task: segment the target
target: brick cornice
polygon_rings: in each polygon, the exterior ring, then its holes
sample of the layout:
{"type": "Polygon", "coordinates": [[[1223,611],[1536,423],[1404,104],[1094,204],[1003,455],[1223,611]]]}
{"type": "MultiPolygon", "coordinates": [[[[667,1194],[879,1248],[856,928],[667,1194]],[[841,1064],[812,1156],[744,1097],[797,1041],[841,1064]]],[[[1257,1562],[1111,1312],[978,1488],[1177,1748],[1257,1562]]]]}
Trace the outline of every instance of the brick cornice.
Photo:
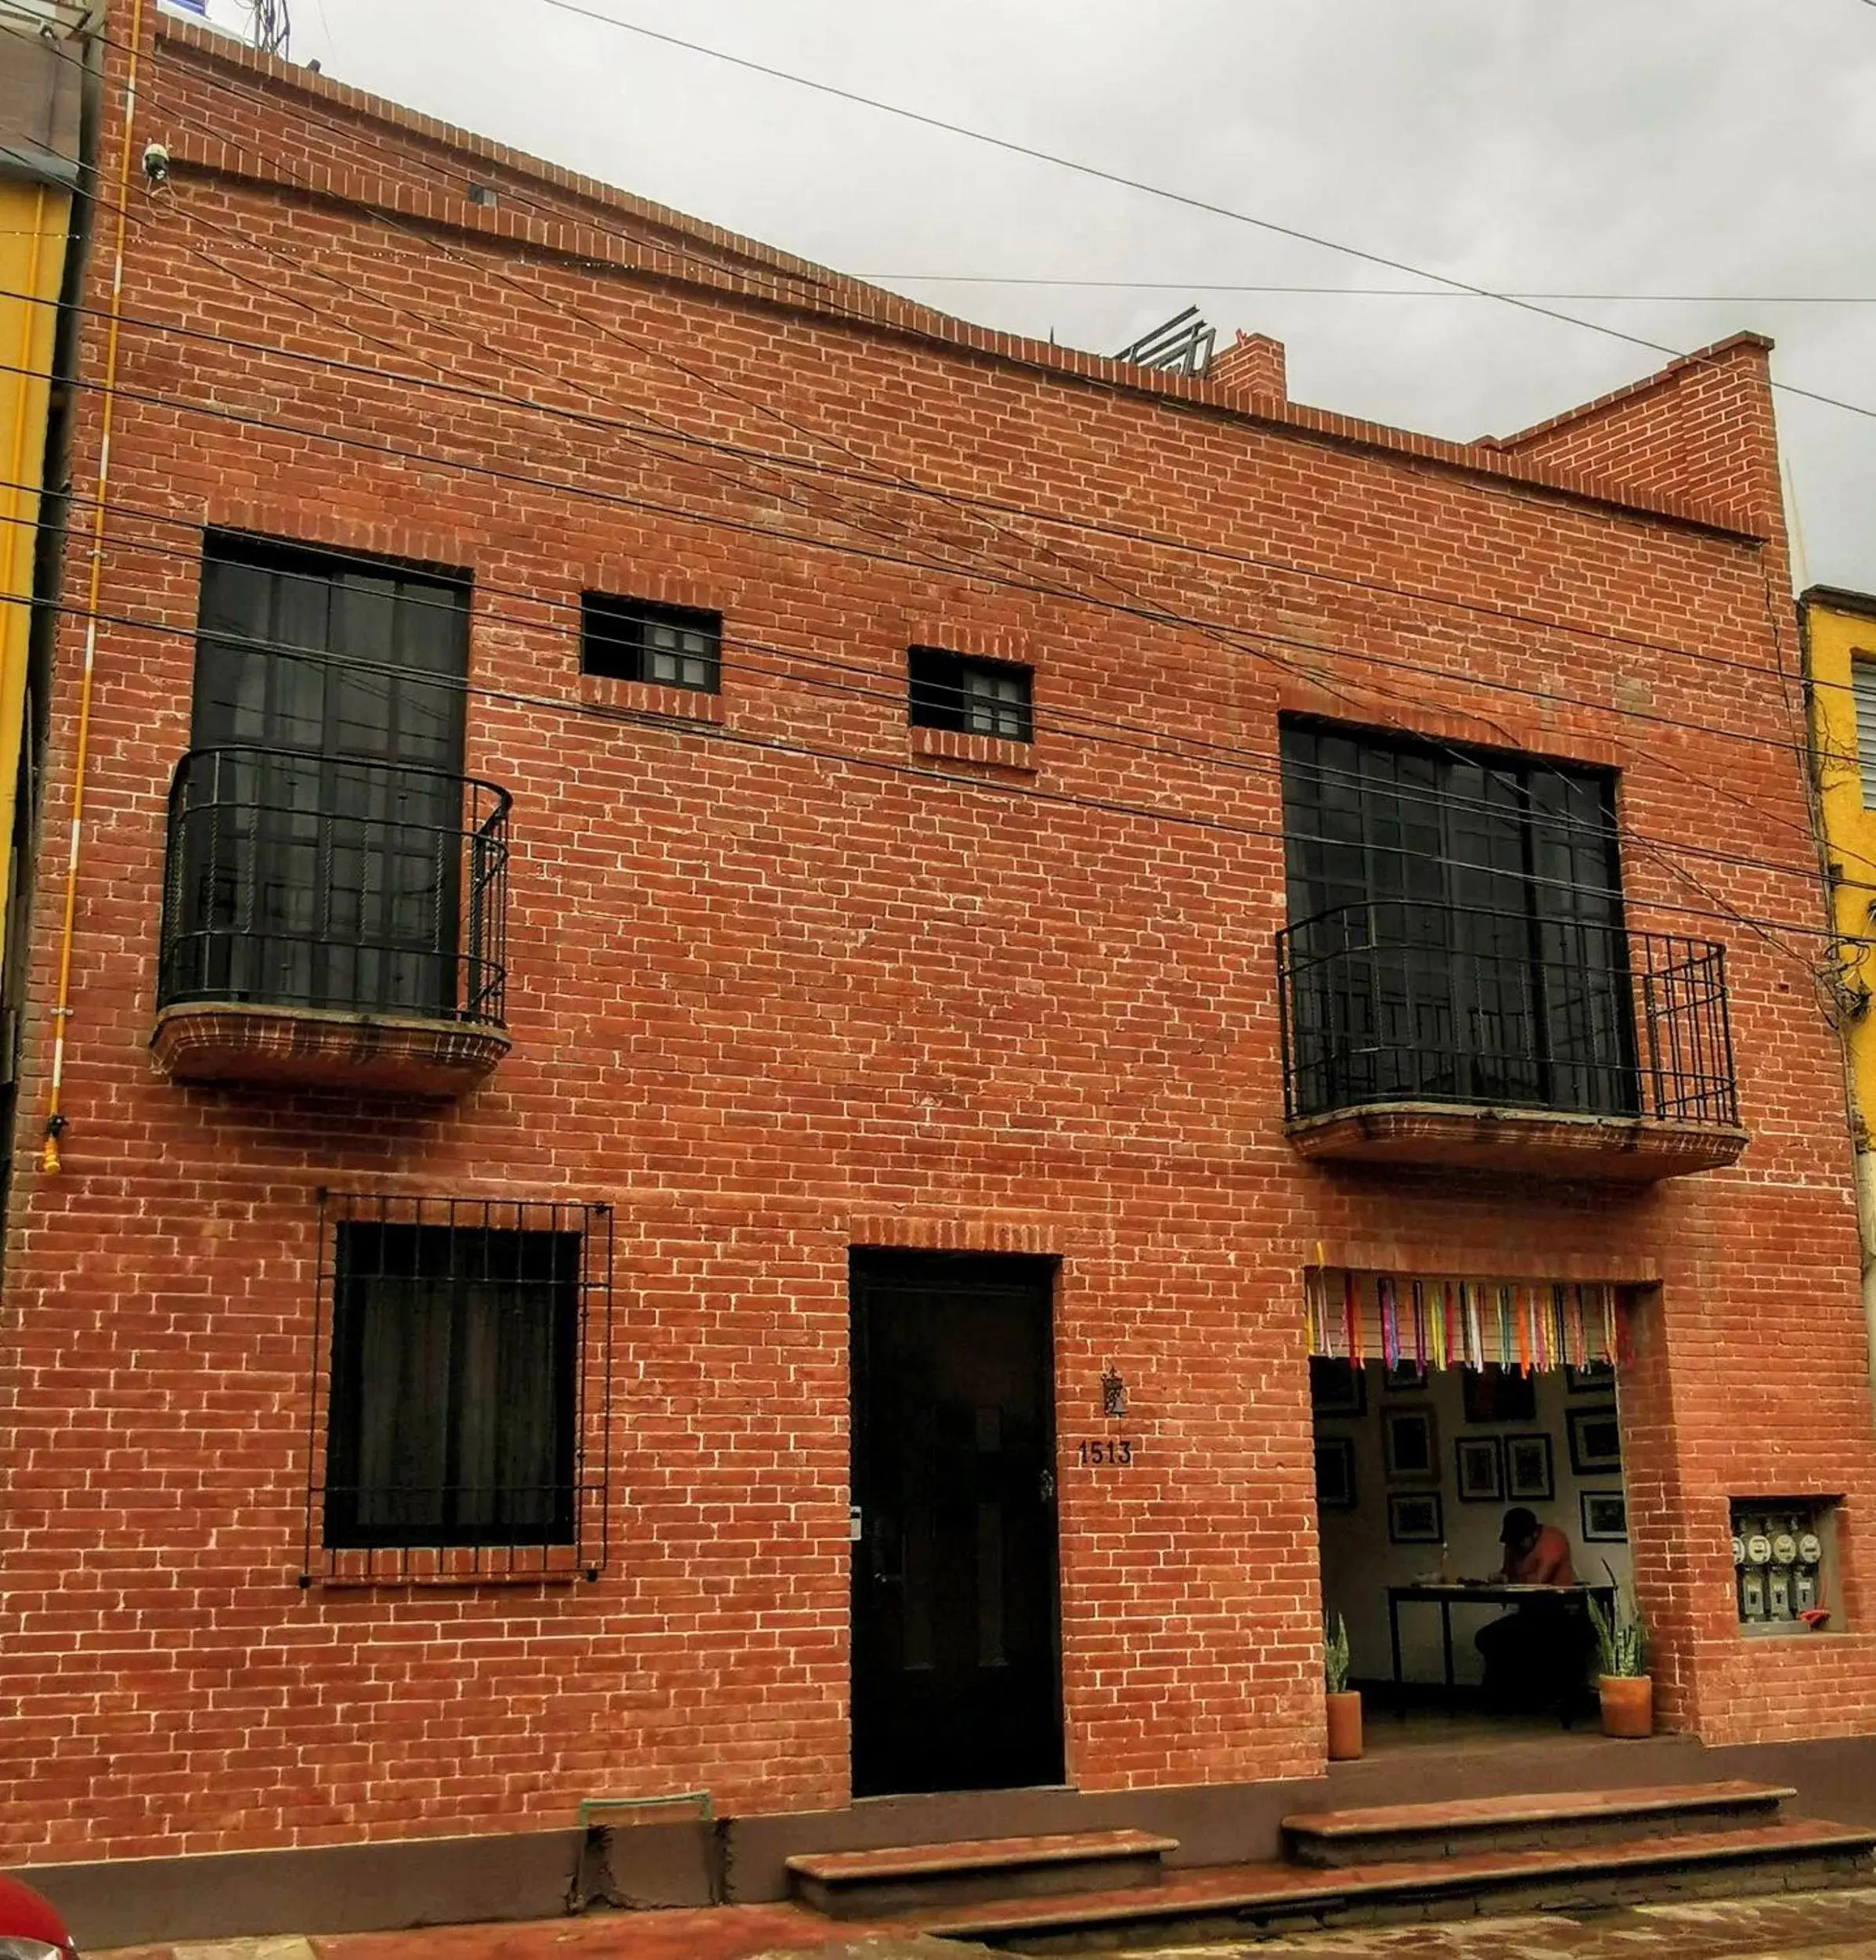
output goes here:
{"type": "Polygon", "coordinates": [[[597,222],[547,220],[496,204],[488,206],[369,170],[308,163],[298,177],[273,168],[236,141],[216,142],[181,132],[168,138],[174,165],[449,229],[469,236],[833,320],[850,327],[909,337],[1055,380],[1119,391],[1285,435],[1429,464],[1492,485],[1606,507],[1755,545],[1766,541],[1763,525],[1749,514],[1531,463],[1509,446],[1632,392],[1643,391],[1735,344],[1764,344],[1758,335],[1739,335],[1625,389],[1504,441],[1459,443],[1294,402],[1246,397],[1224,386],[976,326],[351,88],[165,15],[158,37],[210,65],[247,73],[256,84],[376,123],[391,132],[454,153],[467,167],[478,164],[519,175],[591,208],[597,222]],[[666,234],[668,242],[606,225],[604,216],[666,234]]]}

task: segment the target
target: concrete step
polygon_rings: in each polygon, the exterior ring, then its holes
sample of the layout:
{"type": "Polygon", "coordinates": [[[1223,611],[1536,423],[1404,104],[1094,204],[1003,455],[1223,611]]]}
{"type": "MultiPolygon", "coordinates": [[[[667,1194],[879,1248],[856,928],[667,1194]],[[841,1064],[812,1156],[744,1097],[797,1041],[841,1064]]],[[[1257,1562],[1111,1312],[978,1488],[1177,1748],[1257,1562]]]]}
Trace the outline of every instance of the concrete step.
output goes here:
{"type": "Polygon", "coordinates": [[[1473,1853],[1447,1858],[1325,1870],[1281,1863],[1169,1872],[1156,1886],[939,1908],[895,1916],[897,1929],[1012,1947],[1027,1955],[1078,1951],[1092,1937],[1103,1947],[1340,1926],[1629,1904],[1868,1884],[1876,1828],[1798,1820],[1725,1832],[1705,1832],[1625,1844],[1567,1849],[1473,1853]]]}
{"type": "Polygon", "coordinates": [[[1163,1856],[1178,1849],[1178,1840],[1135,1830],[1111,1830],[797,1854],[786,1859],[792,1893],[803,1904],[835,1918],[893,1918],[928,1910],[957,1911],[990,1901],[1019,1901],[1100,1888],[1102,1896],[1122,1896],[1160,1881],[1163,1856]]]}
{"type": "Polygon", "coordinates": [[[1730,1781],[1703,1783],[1512,1795],[1292,1814],[1283,1821],[1291,1855],[1305,1865],[1337,1868],[1501,1850],[1554,1850],[1629,1842],[1646,1835],[1687,1835],[1705,1831],[1726,1831],[1775,1822],[1783,1803],[1797,1793],[1788,1787],[1730,1781]]]}

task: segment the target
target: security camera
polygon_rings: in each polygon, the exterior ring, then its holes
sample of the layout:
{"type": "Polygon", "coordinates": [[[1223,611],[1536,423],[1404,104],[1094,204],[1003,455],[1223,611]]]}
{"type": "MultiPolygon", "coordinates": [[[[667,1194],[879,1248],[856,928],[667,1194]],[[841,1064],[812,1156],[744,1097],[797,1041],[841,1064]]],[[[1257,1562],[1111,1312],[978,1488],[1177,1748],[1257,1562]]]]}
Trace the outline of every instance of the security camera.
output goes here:
{"type": "Polygon", "coordinates": [[[143,156],[143,167],[146,178],[152,186],[160,185],[168,180],[171,168],[170,153],[164,144],[153,141],[146,146],[143,156]]]}

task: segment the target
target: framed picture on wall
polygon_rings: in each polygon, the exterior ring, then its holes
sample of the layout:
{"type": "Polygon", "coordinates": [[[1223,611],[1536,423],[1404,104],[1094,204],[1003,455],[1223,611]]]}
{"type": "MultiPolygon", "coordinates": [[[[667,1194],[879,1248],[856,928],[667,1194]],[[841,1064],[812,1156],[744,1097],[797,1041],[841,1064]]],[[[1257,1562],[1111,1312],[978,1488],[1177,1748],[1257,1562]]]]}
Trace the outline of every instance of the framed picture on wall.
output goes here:
{"type": "Polygon", "coordinates": [[[1312,1355],[1309,1363],[1311,1410],[1318,1417],[1360,1417],[1366,1412],[1366,1402],[1365,1370],[1346,1359],[1312,1355]]]}
{"type": "Polygon", "coordinates": [[[1616,1409],[1612,1406],[1568,1409],[1567,1417],[1572,1470],[1578,1475],[1598,1475],[1621,1469],[1620,1433],[1616,1409]]]}
{"type": "Polygon", "coordinates": [[[1618,1490],[1584,1491],[1580,1493],[1582,1536],[1586,1543],[1626,1541],[1625,1494],[1618,1490]]]}
{"type": "Polygon", "coordinates": [[[1430,1408],[1387,1409],[1382,1417],[1384,1464],[1390,1482],[1439,1481],[1439,1467],[1436,1431],[1430,1408]]]}
{"type": "Polygon", "coordinates": [[[1457,1494],[1461,1503],[1495,1502],[1503,1496],[1503,1463],[1499,1438],[1493,1437],[1460,1437],[1455,1442],[1457,1494]]]}
{"type": "Polygon", "coordinates": [[[1438,1492],[1391,1492],[1387,1500],[1389,1541],[1397,1543],[1441,1543],[1444,1539],[1441,1503],[1438,1492]]]}
{"type": "Polygon", "coordinates": [[[1463,1395],[1465,1420],[1472,1424],[1528,1423],[1535,1420],[1535,1391],[1533,1380],[1515,1368],[1506,1369],[1494,1363],[1481,1370],[1467,1367],[1463,1373],[1463,1395]]]}
{"type": "Polygon", "coordinates": [[[1573,1395],[1600,1394],[1607,1395],[1614,1393],[1615,1373],[1610,1362],[1593,1362],[1580,1367],[1566,1364],[1564,1373],[1568,1393],[1573,1395]]]}
{"type": "Polygon", "coordinates": [[[1383,1384],[1385,1391],[1392,1394],[1425,1393],[1428,1387],[1428,1372],[1427,1368],[1410,1360],[1399,1360],[1387,1366],[1384,1370],[1383,1384]]]}
{"type": "Polygon", "coordinates": [[[1506,1494],[1509,1500],[1547,1502],[1553,1500],[1555,1493],[1552,1441],[1546,1433],[1510,1436],[1504,1439],[1506,1494]]]}
{"type": "Polygon", "coordinates": [[[1315,1445],[1315,1483],[1319,1509],[1331,1511],[1351,1511],[1357,1507],[1355,1451],[1353,1439],[1344,1437],[1319,1439],[1315,1445]]]}

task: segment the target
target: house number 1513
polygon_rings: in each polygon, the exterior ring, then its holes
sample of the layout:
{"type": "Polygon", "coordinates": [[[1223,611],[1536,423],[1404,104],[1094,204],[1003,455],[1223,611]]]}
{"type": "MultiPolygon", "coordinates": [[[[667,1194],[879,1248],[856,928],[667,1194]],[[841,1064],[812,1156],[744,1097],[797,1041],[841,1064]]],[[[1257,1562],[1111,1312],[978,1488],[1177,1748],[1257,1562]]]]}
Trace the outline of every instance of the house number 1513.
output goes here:
{"type": "Polygon", "coordinates": [[[1084,1440],[1077,1445],[1077,1462],[1083,1466],[1109,1466],[1121,1467],[1131,1466],[1134,1458],[1135,1444],[1131,1439],[1104,1439],[1084,1440]]]}

